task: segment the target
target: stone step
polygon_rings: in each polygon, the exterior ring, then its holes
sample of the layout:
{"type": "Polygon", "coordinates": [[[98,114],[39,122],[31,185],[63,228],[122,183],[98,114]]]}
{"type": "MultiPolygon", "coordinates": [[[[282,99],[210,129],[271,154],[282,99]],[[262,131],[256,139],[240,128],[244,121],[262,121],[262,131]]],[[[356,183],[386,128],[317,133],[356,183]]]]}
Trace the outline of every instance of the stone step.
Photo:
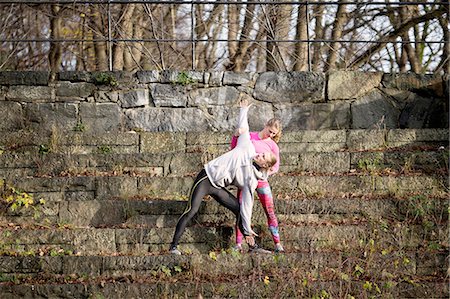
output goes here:
{"type": "MultiPolygon", "coordinates": [[[[89,226],[98,227],[123,225],[127,226],[160,227],[173,227],[186,206],[186,200],[156,200],[143,198],[134,199],[98,200],[78,200],[74,199],[59,201],[48,200],[43,206],[39,205],[32,208],[23,208],[13,211],[9,208],[0,218],[0,222],[21,224],[34,223],[42,223],[46,225],[63,225],[87,227],[89,226]]],[[[331,222],[349,223],[362,221],[372,217],[381,217],[401,221],[419,213],[431,214],[436,219],[442,219],[448,216],[447,208],[448,202],[446,195],[439,196],[427,195],[412,195],[403,199],[389,199],[389,197],[380,197],[373,199],[367,199],[355,197],[337,198],[311,198],[311,200],[293,193],[285,198],[275,199],[275,207],[279,220],[287,224],[305,223],[310,224],[321,224],[331,222]]],[[[213,200],[206,200],[195,219],[196,223],[202,224],[219,225],[225,224],[230,225],[234,224],[234,215],[213,200]]],[[[266,218],[257,199],[254,206],[253,224],[264,223],[266,218]]]]}
{"type": "MultiPolygon", "coordinates": [[[[114,176],[93,176],[51,177],[19,177],[5,181],[5,185],[9,185],[19,190],[30,194],[37,198],[43,198],[47,201],[57,202],[79,200],[91,200],[151,198],[158,199],[186,199],[194,180],[194,176],[168,177],[131,176],[126,175],[114,176]]],[[[441,194],[448,191],[447,176],[411,174],[398,175],[378,174],[316,175],[301,174],[297,175],[274,175],[269,179],[275,198],[294,198],[299,196],[306,197],[340,197],[346,194],[351,194],[355,196],[370,195],[393,195],[400,196],[413,193],[434,194],[441,194]]]]}
{"type": "MultiPolygon", "coordinates": [[[[134,200],[123,199],[111,200],[78,200],[48,201],[43,205],[38,205],[33,208],[23,208],[12,211],[11,208],[6,208],[4,213],[0,217],[0,223],[11,223],[20,224],[35,223],[59,225],[63,224],[75,227],[99,227],[123,225],[128,226],[157,227],[174,227],[179,217],[186,208],[187,200],[158,200],[141,198],[134,200]]],[[[342,223],[348,223],[366,221],[372,218],[384,218],[393,221],[402,221],[422,215],[433,215],[433,219],[439,221],[448,217],[448,197],[443,197],[420,195],[414,195],[409,197],[401,199],[389,197],[382,197],[367,199],[363,197],[341,198],[310,198],[292,197],[288,199],[275,199],[275,210],[279,220],[287,224],[305,223],[310,224],[322,224],[331,222],[342,223]]],[[[235,218],[232,213],[212,199],[205,199],[202,204],[194,220],[197,224],[234,225],[235,218]]],[[[257,199],[254,204],[253,223],[265,223],[266,217],[257,199]]]]}
{"type": "Polygon", "coordinates": [[[358,252],[320,251],[289,253],[280,255],[264,254],[240,254],[222,251],[208,254],[176,256],[169,255],[129,256],[102,256],[0,257],[0,264],[3,270],[0,294],[3,298],[42,298],[49,294],[54,298],[99,298],[94,296],[106,296],[101,298],[135,298],[141,298],[166,296],[172,298],[179,296],[198,297],[235,297],[247,294],[251,298],[265,297],[275,293],[282,297],[295,298],[311,297],[318,295],[344,298],[348,295],[359,296],[379,296],[387,298],[445,298],[449,288],[445,279],[448,263],[445,252],[416,253],[407,251],[384,254],[377,252],[358,252]]]}
{"type": "Polygon", "coordinates": [[[448,283],[439,280],[423,283],[418,282],[413,284],[406,281],[393,283],[389,281],[381,280],[369,282],[358,280],[332,281],[324,279],[315,279],[310,281],[302,277],[297,280],[293,278],[288,279],[288,287],[282,279],[269,277],[269,283],[264,283],[264,277],[257,276],[258,280],[246,282],[243,287],[243,282],[199,282],[193,279],[187,282],[161,282],[161,279],[151,277],[140,278],[138,282],[130,282],[128,277],[113,282],[105,281],[92,281],[86,282],[85,279],[78,282],[70,278],[62,279],[57,283],[0,284],[0,297],[11,299],[36,298],[79,298],[98,298],[119,299],[128,298],[132,299],[145,298],[268,298],[272,294],[278,294],[284,298],[322,298],[328,298],[360,298],[357,296],[364,296],[368,298],[376,294],[385,298],[408,298],[423,299],[438,298],[447,299],[449,291],[448,283]],[[375,288],[381,286],[380,292],[375,288]]]}
{"type": "MultiPolygon", "coordinates": [[[[106,153],[102,154],[37,154],[20,154],[8,152],[0,155],[0,177],[10,178],[28,176],[59,176],[65,174],[77,175],[89,173],[104,173],[109,175],[132,174],[136,175],[165,177],[190,175],[199,171],[207,161],[218,155],[197,152],[193,153],[171,153],[147,154],[143,153],[123,154],[106,153]]],[[[372,173],[381,172],[387,169],[392,172],[411,173],[418,172],[433,173],[437,170],[447,170],[448,150],[433,148],[426,150],[408,150],[402,149],[371,152],[351,152],[347,151],[333,152],[307,152],[303,151],[283,152],[281,159],[280,173],[298,172],[331,173],[347,173],[351,171],[362,173],[372,173]]]]}
{"type": "MultiPolygon", "coordinates": [[[[56,228],[32,227],[19,229],[15,227],[2,229],[1,248],[3,255],[45,255],[57,251],[64,253],[85,255],[96,254],[144,254],[165,252],[171,243],[175,227],[138,227],[95,228],[56,228]]],[[[414,223],[390,221],[386,219],[349,223],[336,223],[330,222],[322,224],[288,224],[280,223],[280,234],[287,251],[332,249],[341,250],[347,250],[358,249],[367,245],[370,240],[385,249],[394,248],[405,248],[414,249],[430,246],[438,248],[449,248],[448,223],[442,219],[438,222],[420,222],[414,223]]],[[[187,252],[207,252],[211,250],[231,247],[234,243],[234,223],[208,226],[193,222],[188,226],[180,241],[180,248],[187,252]]],[[[270,233],[265,223],[253,225],[258,234],[257,242],[267,248],[274,248],[270,233]]]]}
{"type": "MultiPolygon", "coordinates": [[[[4,132],[0,136],[0,147],[6,150],[21,153],[46,153],[50,150],[55,153],[74,154],[92,154],[104,152],[113,153],[151,153],[208,152],[214,154],[228,150],[231,137],[233,132],[143,132],[103,132],[99,135],[85,132],[56,132],[46,135],[39,134],[36,132],[20,131],[18,132],[4,132]]],[[[373,129],[309,130],[283,131],[283,135],[279,145],[282,152],[331,152],[343,150],[358,150],[381,149],[430,145],[435,147],[448,146],[449,129],[373,129]]]]}

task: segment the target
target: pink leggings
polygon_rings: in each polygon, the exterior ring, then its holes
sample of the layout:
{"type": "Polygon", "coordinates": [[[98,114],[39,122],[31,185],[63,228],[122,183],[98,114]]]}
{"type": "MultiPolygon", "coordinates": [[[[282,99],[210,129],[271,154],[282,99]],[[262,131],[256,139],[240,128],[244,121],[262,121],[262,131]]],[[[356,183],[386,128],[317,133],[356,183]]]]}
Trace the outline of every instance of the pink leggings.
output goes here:
{"type": "MultiPolygon", "coordinates": [[[[267,219],[268,227],[273,239],[274,243],[276,244],[280,242],[277,217],[276,217],[274,209],[273,197],[269,183],[266,181],[258,181],[257,189],[256,190],[260,201],[264,209],[267,219]]],[[[237,226],[235,227],[236,235],[236,244],[242,244],[243,235],[237,226]]],[[[238,190],[238,196],[240,203],[242,199],[240,190],[238,190]]]]}

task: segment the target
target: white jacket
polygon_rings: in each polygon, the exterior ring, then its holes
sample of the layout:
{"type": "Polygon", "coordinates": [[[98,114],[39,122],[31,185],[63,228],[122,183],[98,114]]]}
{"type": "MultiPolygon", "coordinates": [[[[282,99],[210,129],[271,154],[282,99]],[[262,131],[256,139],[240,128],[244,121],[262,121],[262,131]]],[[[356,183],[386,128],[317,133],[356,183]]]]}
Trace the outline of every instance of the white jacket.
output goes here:
{"type": "Polygon", "coordinates": [[[247,116],[248,112],[248,107],[240,109],[238,121],[238,128],[242,128],[246,131],[239,136],[237,144],[235,148],[204,165],[208,178],[213,186],[219,188],[233,185],[241,189],[242,195],[242,200],[240,208],[240,214],[242,219],[242,223],[244,231],[244,235],[257,235],[251,228],[251,221],[253,205],[253,200],[254,192],[257,186],[258,180],[266,180],[268,176],[266,171],[259,171],[253,164],[253,158],[256,154],[255,149],[250,139],[248,120],[247,116]]]}

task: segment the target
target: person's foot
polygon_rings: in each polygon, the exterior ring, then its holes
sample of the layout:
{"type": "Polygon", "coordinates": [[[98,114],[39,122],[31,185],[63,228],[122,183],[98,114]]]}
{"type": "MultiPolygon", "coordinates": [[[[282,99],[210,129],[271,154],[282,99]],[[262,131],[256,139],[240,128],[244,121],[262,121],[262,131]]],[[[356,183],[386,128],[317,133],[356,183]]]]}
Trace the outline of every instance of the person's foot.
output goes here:
{"type": "Polygon", "coordinates": [[[237,244],[231,249],[235,252],[243,253],[243,251],[242,244],[237,244]]]}
{"type": "Polygon", "coordinates": [[[278,242],[275,246],[275,253],[283,253],[285,252],[283,246],[279,243],[278,242]]]}
{"type": "Polygon", "coordinates": [[[170,248],[169,252],[173,255],[182,255],[181,251],[180,251],[175,247],[171,247],[173,248],[170,248]]]}
{"type": "Polygon", "coordinates": [[[271,254],[272,252],[268,250],[266,250],[260,247],[256,244],[253,246],[249,246],[249,253],[262,254],[271,254]]]}

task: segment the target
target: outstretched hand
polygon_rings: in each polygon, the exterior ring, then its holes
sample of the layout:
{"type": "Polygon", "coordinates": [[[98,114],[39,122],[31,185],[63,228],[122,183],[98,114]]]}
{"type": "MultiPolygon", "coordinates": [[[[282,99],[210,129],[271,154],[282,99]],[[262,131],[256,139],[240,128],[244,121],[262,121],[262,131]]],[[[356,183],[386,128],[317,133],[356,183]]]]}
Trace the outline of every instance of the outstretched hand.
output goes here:
{"type": "Polygon", "coordinates": [[[240,99],[239,103],[241,108],[244,108],[249,107],[253,104],[249,104],[249,101],[247,99],[241,98],[243,99],[240,99]]]}

